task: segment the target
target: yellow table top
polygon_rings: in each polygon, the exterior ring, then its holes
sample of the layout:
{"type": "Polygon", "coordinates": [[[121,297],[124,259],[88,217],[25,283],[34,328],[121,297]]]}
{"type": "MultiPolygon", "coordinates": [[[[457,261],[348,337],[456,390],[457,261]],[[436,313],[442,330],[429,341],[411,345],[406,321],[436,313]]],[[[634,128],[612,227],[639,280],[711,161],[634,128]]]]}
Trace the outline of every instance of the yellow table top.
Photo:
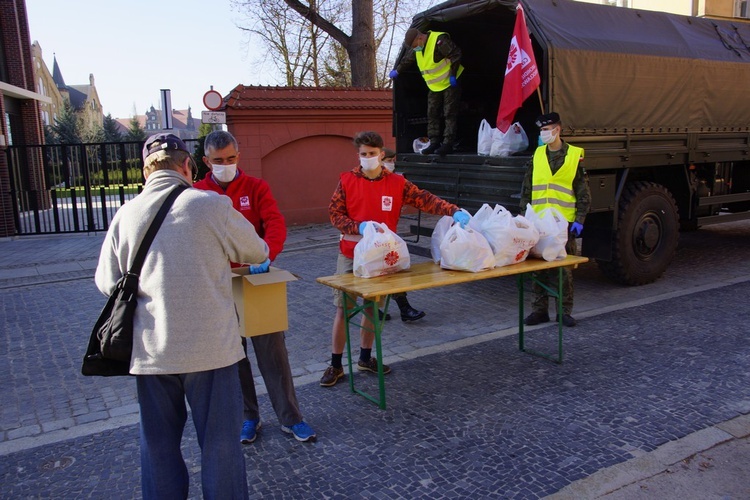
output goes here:
{"type": "Polygon", "coordinates": [[[410,269],[389,275],[372,278],[359,278],[350,273],[317,278],[318,282],[336,289],[341,290],[351,295],[370,300],[377,300],[381,297],[395,293],[406,292],[499,277],[569,266],[575,267],[580,264],[588,262],[589,258],[569,255],[565,259],[549,262],[539,259],[530,258],[523,262],[508,266],[497,267],[490,270],[476,273],[443,269],[432,261],[412,265],[410,269]]]}

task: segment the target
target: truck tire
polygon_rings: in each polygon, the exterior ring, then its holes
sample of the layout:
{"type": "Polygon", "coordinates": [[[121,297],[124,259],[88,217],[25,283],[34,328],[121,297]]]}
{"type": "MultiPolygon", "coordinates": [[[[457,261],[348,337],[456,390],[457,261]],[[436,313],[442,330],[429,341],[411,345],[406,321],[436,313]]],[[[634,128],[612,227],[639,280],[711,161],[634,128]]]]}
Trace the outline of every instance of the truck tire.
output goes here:
{"type": "Polygon", "coordinates": [[[674,199],[667,189],[656,183],[639,181],[628,184],[619,203],[618,231],[613,235],[612,250],[612,262],[598,261],[599,267],[605,275],[617,282],[629,285],[641,285],[653,282],[662,275],[673,259],[679,239],[679,223],[677,207],[674,199]]]}

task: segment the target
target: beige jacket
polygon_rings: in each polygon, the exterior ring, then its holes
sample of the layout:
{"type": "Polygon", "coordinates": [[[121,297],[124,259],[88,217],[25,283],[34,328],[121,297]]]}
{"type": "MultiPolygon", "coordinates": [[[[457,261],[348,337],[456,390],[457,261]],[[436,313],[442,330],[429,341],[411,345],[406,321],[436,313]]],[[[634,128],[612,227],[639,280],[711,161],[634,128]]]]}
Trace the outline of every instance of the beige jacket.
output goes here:
{"type": "MultiPolygon", "coordinates": [[[[145,260],[139,282],[138,305],[134,320],[134,342],[130,373],[137,375],[173,374],[203,371],[226,367],[239,361],[244,355],[232,296],[230,262],[260,263],[268,257],[268,247],[257,235],[251,223],[233,208],[230,199],[210,192],[188,189],[177,198],[155,237],[145,260]]],[[[179,183],[188,184],[181,175],[173,171],[158,171],[150,175],[142,193],[121,207],[116,214],[104,240],[95,276],[96,285],[104,294],[109,295],[120,277],[129,269],[141,240],[168,192],[179,183]]]]}

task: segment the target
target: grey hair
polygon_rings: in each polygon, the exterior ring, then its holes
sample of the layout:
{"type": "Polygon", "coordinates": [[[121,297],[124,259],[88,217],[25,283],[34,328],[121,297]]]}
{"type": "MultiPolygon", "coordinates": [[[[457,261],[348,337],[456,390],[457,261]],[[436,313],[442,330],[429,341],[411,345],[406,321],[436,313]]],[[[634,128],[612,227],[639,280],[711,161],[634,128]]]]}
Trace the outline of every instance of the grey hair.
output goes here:
{"type": "Polygon", "coordinates": [[[212,132],[206,136],[204,144],[204,151],[208,151],[209,149],[218,150],[226,148],[230,145],[234,146],[235,150],[239,151],[238,142],[232,134],[226,131],[218,130],[212,132]]]}

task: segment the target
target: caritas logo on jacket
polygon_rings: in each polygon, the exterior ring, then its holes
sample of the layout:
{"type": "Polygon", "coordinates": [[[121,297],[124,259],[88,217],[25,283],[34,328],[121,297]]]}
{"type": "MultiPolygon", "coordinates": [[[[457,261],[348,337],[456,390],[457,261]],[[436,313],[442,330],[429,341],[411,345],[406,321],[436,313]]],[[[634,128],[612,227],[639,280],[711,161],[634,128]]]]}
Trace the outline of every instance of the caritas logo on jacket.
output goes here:
{"type": "Polygon", "coordinates": [[[240,210],[250,210],[251,208],[250,200],[249,196],[242,196],[239,198],[240,210]]]}

